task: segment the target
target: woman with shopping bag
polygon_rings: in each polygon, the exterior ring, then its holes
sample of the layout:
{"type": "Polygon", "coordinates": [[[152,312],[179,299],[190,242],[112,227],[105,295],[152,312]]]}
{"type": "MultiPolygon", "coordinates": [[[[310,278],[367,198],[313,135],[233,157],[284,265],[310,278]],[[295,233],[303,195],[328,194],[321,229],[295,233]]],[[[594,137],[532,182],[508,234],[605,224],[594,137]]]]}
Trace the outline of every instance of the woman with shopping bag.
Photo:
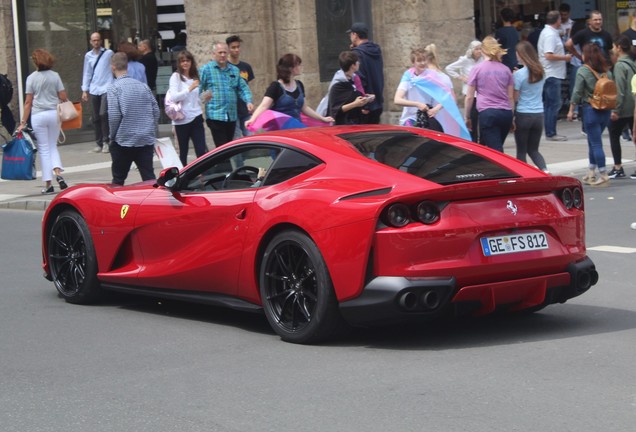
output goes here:
{"type": "Polygon", "coordinates": [[[61,191],[68,186],[61,175],[63,168],[57,145],[57,140],[60,133],[60,126],[57,109],[59,102],[67,100],[67,95],[60,77],[58,73],[52,70],[55,59],[49,52],[43,49],[35,49],[31,55],[36,71],[28,76],[26,82],[26,96],[23,116],[17,130],[22,131],[26,126],[30,115],[31,123],[36,139],[42,174],[42,179],[45,184],[41,194],[47,194],[55,192],[52,181],[54,175],[61,191]]]}

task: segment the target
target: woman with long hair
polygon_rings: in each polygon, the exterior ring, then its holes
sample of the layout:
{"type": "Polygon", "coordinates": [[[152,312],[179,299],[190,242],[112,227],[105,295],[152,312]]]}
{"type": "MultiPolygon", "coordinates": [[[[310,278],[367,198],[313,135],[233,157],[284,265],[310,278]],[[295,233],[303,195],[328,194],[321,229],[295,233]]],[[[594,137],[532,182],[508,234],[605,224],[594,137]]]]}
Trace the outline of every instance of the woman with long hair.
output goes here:
{"type": "Polygon", "coordinates": [[[279,60],[277,66],[277,80],[272,82],[267,89],[264,97],[261,103],[255,110],[250,119],[245,122],[246,127],[251,126],[263,112],[269,109],[289,115],[299,121],[301,121],[300,112],[309,117],[322,122],[329,123],[335,120],[331,117],[325,117],[315,112],[307,103],[305,96],[305,91],[303,83],[294,78],[301,74],[302,62],[299,56],[289,53],[282,56],[279,60]]]}
{"type": "Polygon", "coordinates": [[[612,110],[599,110],[592,107],[588,101],[593,95],[598,76],[605,74],[612,78],[608,63],[600,47],[594,43],[589,43],[584,45],[582,54],[584,63],[577,72],[574,88],[567,117],[568,121],[573,121],[574,107],[578,104],[582,104],[583,120],[587,134],[589,163],[588,171],[582,179],[584,183],[597,187],[605,187],[609,185],[609,178],[606,166],[606,160],[602,143],[602,132],[608,126],[612,110]]]}
{"type": "Polygon", "coordinates": [[[494,37],[488,36],[482,40],[482,53],[485,60],[472,68],[467,84],[467,92],[465,100],[465,120],[468,128],[472,129],[470,114],[475,98],[475,93],[479,94],[476,104],[479,115],[479,134],[481,143],[496,150],[503,152],[503,144],[512,126],[513,115],[512,110],[514,103],[513,99],[514,95],[512,71],[502,63],[502,57],[508,51],[504,50],[494,37]]]}
{"type": "Polygon", "coordinates": [[[632,79],[636,72],[636,49],[632,45],[632,39],[626,35],[621,35],[616,40],[614,46],[614,53],[617,58],[613,70],[613,74],[617,89],[616,108],[612,110],[608,129],[611,148],[614,164],[613,168],[608,172],[609,179],[626,177],[622,164],[622,152],[620,139],[624,129],[629,128],[630,132],[633,127],[635,105],[631,85],[632,79]]]}
{"type": "Polygon", "coordinates": [[[189,141],[192,140],[196,157],[200,157],[208,151],[205,140],[204,121],[199,96],[199,75],[196,62],[193,55],[185,49],[178,52],[177,59],[177,71],[172,74],[169,83],[169,90],[172,101],[181,102],[182,112],[185,118],[172,121],[179,146],[179,157],[183,165],[187,165],[187,159],[189,147],[189,141]]]}
{"type": "Polygon", "coordinates": [[[37,141],[38,153],[42,172],[42,176],[45,186],[40,193],[45,194],[53,193],[52,176],[55,175],[60,190],[67,189],[67,184],[61,175],[63,168],[57,145],[57,140],[60,133],[60,125],[56,107],[60,102],[67,101],[67,95],[61,79],[58,73],[52,70],[55,59],[46,49],[35,49],[31,55],[36,71],[27,76],[26,85],[26,96],[23,117],[17,129],[19,132],[25,127],[30,115],[32,127],[37,141]]]}
{"type": "MultiPolygon", "coordinates": [[[[462,83],[462,95],[465,97],[467,93],[467,84],[468,78],[473,67],[482,60],[482,42],[478,40],[474,40],[470,42],[465,54],[466,55],[461,56],[454,62],[445,67],[445,72],[452,78],[459,79],[462,83]]],[[[470,132],[472,141],[475,142],[479,142],[478,129],[478,112],[474,103],[470,115],[471,124],[474,126],[470,132]]]]}
{"type": "Polygon", "coordinates": [[[545,79],[544,70],[539,60],[538,55],[532,44],[526,41],[521,41],[516,46],[517,61],[524,67],[513,72],[514,86],[514,99],[516,103],[514,122],[514,136],[517,149],[516,154],[517,159],[526,162],[526,155],[530,156],[535,165],[544,172],[548,171],[544,158],[538,151],[539,145],[543,131],[543,121],[544,121],[542,96],[545,79]]]}

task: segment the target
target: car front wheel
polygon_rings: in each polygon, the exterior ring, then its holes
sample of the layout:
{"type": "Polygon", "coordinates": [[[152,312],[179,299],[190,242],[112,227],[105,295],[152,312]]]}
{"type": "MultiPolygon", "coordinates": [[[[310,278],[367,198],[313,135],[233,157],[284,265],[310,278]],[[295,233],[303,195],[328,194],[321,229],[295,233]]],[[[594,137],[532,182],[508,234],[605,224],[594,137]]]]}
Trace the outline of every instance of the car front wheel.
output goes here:
{"type": "Polygon", "coordinates": [[[270,241],[263,256],[260,274],[260,291],[265,313],[270,325],[283,340],[295,343],[316,343],[332,336],[342,322],[328,269],[317,246],[306,234],[296,231],[286,231],[278,234],[270,241]]]}
{"type": "Polygon", "coordinates": [[[75,211],[64,211],[56,219],[51,229],[48,239],[48,260],[53,281],[60,295],[68,302],[78,304],[86,304],[94,302],[99,297],[100,289],[97,277],[97,261],[93,242],[87,225],[83,218],[75,211]]]}

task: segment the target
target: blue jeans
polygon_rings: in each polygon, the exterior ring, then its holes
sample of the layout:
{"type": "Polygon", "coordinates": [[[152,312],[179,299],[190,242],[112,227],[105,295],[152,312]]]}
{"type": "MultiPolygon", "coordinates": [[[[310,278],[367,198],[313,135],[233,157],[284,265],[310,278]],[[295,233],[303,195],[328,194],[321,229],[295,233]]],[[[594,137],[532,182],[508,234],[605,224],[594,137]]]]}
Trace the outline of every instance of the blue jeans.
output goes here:
{"type": "Polygon", "coordinates": [[[551,77],[545,80],[543,91],[544,117],[545,137],[551,137],[556,135],[556,125],[560,109],[562,105],[561,92],[562,79],[551,77]]]}
{"type": "Polygon", "coordinates": [[[609,123],[611,114],[611,110],[597,110],[593,108],[587,102],[580,107],[583,112],[583,120],[587,134],[588,147],[589,167],[592,169],[596,167],[602,172],[606,171],[606,164],[601,137],[602,133],[609,123]]]}
{"type": "Polygon", "coordinates": [[[503,148],[504,142],[512,126],[513,115],[511,110],[499,109],[494,109],[490,108],[479,112],[479,134],[481,144],[498,151],[503,152],[503,148]]]}

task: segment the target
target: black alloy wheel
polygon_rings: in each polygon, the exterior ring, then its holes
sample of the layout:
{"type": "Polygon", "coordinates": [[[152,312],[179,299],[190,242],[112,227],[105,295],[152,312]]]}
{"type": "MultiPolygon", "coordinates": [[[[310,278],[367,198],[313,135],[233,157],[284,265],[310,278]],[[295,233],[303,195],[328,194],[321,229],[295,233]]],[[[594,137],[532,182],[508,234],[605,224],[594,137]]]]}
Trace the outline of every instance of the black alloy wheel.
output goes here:
{"type": "Polygon", "coordinates": [[[79,304],[86,304],[94,302],[100,296],[100,290],[97,278],[97,261],[93,242],[87,225],[83,218],[75,211],[64,211],[56,219],[51,229],[48,239],[48,260],[53,281],[58,291],[67,302],[79,304]]]}
{"type": "Polygon", "coordinates": [[[293,230],[278,233],[269,243],[263,257],[260,276],[260,291],[265,313],[270,325],[283,340],[295,343],[316,343],[333,335],[342,322],[332,284],[324,259],[314,242],[306,234],[293,230]]]}

